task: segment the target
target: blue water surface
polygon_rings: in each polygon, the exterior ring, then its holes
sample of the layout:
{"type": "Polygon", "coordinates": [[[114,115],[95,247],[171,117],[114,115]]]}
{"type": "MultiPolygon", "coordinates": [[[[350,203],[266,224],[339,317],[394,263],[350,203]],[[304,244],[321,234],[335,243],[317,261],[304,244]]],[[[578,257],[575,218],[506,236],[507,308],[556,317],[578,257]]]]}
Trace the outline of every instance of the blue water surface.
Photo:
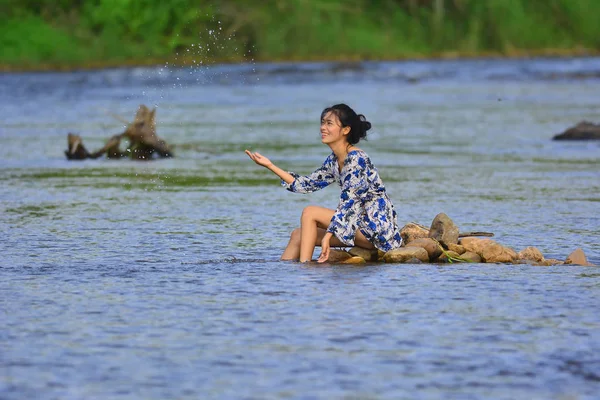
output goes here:
{"type": "Polygon", "coordinates": [[[489,231],[498,242],[518,250],[536,245],[546,257],[562,261],[574,248],[582,247],[591,263],[600,264],[600,142],[552,142],[551,137],[582,120],[597,122],[600,58],[485,60],[230,65],[195,68],[160,67],[53,73],[21,73],[0,75],[0,317],[0,399],[330,399],[596,399],[600,390],[600,271],[597,267],[476,264],[372,264],[360,267],[282,262],[278,259],[305,206],[312,204],[335,208],[339,193],[335,186],[310,195],[295,195],[281,188],[276,177],[252,163],[242,151],[247,148],[263,153],[284,169],[307,174],[320,165],[330,151],[320,143],[318,125],[322,107],[346,101],[373,123],[373,132],[361,145],[375,163],[395,204],[400,226],[414,221],[428,226],[436,213],[446,212],[463,231],[489,231]],[[64,155],[67,132],[78,133],[91,151],[124,128],[121,119],[132,120],[139,103],[157,108],[158,135],[174,146],[176,158],[146,162],[104,159],[68,162],[64,155]]]}

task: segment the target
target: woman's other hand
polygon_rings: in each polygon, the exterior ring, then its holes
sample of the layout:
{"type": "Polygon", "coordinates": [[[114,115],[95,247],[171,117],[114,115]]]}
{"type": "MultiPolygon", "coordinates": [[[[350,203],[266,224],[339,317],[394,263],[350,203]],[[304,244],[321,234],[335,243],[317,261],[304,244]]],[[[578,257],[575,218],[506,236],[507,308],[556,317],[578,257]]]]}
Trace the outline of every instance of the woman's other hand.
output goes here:
{"type": "Polygon", "coordinates": [[[321,244],[321,254],[318,259],[318,263],[323,263],[327,261],[328,261],[330,252],[330,240],[333,235],[329,232],[327,232],[323,238],[321,244]]]}
{"type": "Polygon", "coordinates": [[[273,164],[268,158],[261,155],[260,153],[256,152],[252,153],[251,151],[247,150],[245,150],[245,152],[255,163],[259,165],[267,168],[273,165],[273,164]]]}

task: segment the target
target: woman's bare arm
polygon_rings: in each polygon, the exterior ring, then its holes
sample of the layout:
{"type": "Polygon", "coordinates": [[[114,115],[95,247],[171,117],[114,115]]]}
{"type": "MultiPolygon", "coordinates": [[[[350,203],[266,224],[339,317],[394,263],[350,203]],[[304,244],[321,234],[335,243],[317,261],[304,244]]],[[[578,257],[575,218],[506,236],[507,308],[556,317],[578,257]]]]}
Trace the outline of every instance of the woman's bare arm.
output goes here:
{"type": "Polygon", "coordinates": [[[266,168],[270,170],[274,173],[280,178],[284,181],[289,184],[293,183],[295,179],[292,175],[278,167],[274,164],[266,157],[262,156],[260,153],[256,152],[253,153],[248,150],[245,150],[245,153],[257,164],[266,168]]]}

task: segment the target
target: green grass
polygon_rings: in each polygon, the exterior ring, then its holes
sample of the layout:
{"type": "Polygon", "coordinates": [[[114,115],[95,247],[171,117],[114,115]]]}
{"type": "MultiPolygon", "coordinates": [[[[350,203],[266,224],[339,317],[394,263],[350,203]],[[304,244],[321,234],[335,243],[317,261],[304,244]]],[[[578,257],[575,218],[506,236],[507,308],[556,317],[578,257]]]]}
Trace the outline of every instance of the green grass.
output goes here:
{"type": "Polygon", "coordinates": [[[531,54],[597,54],[600,50],[600,25],[597,21],[600,10],[600,2],[596,0],[335,0],[310,1],[306,0],[222,1],[218,3],[206,0],[173,0],[162,2],[147,0],[3,0],[0,10],[0,63],[5,69],[86,67],[131,64],[164,63],[187,64],[250,60],[351,60],[411,58],[418,57],[496,55],[515,56],[531,54]]]}

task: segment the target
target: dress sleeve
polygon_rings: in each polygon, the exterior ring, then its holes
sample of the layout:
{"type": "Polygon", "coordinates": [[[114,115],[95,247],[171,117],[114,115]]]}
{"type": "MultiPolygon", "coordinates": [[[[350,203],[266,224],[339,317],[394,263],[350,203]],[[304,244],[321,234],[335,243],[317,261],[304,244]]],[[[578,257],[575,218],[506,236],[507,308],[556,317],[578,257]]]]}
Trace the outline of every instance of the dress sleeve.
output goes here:
{"type": "Polygon", "coordinates": [[[281,179],[281,185],[291,192],[300,193],[310,193],[324,188],[335,181],[334,166],[335,162],[332,156],[329,156],[325,161],[321,167],[309,175],[305,176],[301,176],[293,172],[288,172],[296,179],[290,184],[287,183],[281,179]]]}
{"type": "Polygon", "coordinates": [[[361,154],[348,158],[346,172],[342,179],[342,190],[339,203],[327,231],[335,235],[340,241],[349,246],[354,246],[355,234],[358,228],[358,222],[363,212],[363,203],[362,199],[368,190],[368,172],[366,158],[361,154]]]}

